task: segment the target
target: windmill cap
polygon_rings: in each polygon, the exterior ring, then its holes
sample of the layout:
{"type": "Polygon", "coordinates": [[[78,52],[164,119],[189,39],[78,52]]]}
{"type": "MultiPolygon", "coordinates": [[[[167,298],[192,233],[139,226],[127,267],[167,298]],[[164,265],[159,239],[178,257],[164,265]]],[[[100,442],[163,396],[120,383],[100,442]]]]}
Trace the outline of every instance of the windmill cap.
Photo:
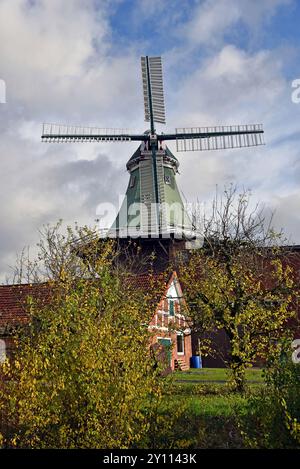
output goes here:
{"type": "MultiPolygon", "coordinates": [[[[136,150],[126,164],[127,170],[129,170],[134,166],[139,163],[140,160],[144,158],[147,151],[144,150],[142,144],[136,150]]],[[[175,170],[177,170],[179,166],[179,162],[178,160],[167,146],[166,146],[161,150],[157,150],[157,155],[162,155],[165,161],[170,163],[174,166],[175,170]]],[[[148,150],[149,155],[151,154],[150,150],[149,152],[148,150]]]]}

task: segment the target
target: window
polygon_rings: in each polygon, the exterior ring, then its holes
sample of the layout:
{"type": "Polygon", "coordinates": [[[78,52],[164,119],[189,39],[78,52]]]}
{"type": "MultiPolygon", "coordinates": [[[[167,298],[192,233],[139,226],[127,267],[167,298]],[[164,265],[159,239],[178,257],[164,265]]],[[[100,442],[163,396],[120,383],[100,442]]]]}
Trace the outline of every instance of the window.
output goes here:
{"type": "Polygon", "coordinates": [[[149,193],[145,193],[141,195],[141,199],[142,203],[147,203],[151,202],[151,194],[149,193]]]}
{"type": "Polygon", "coordinates": [[[169,175],[165,175],[164,178],[165,184],[166,184],[170,185],[171,183],[171,176],[169,175]]]}
{"type": "Polygon", "coordinates": [[[184,354],[184,338],[183,334],[177,334],[177,353],[180,354],[184,354]]]}
{"type": "Polygon", "coordinates": [[[0,342],[0,363],[3,363],[5,361],[6,357],[6,345],[5,341],[1,339],[0,342]]]}
{"type": "Polygon", "coordinates": [[[132,188],[134,187],[136,178],[134,175],[131,175],[130,180],[129,187],[132,188]]]}
{"type": "Polygon", "coordinates": [[[169,314],[172,316],[174,316],[174,302],[173,300],[169,300],[169,314]]]}

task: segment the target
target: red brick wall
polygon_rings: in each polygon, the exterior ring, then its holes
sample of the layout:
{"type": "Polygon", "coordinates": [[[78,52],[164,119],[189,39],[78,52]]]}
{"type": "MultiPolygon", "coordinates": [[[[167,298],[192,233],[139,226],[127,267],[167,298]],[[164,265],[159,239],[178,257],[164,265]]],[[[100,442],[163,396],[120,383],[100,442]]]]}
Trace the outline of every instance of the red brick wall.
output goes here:
{"type": "MultiPolygon", "coordinates": [[[[182,293],[180,285],[176,277],[177,282],[176,287],[178,291],[179,299],[171,299],[174,303],[174,316],[170,316],[169,311],[169,304],[167,299],[163,298],[160,302],[156,311],[150,323],[150,329],[153,334],[151,341],[151,344],[157,343],[160,338],[170,338],[172,346],[171,367],[174,371],[175,365],[175,360],[180,359],[184,361],[189,368],[190,366],[190,358],[192,355],[192,341],[191,334],[184,334],[184,353],[182,354],[177,352],[177,332],[175,331],[181,332],[189,329],[189,324],[185,317],[181,313],[181,304],[184,300],[182,298],[182,293]]],[[[172,277],[169,284],[169,286],[172,282],[172,277]]]]}
{"type": "MultiPolygon", "coordinates": [[[[191,335],[185,335],[184,340],[184,354],[177,354],[177,336],[176,331],[183,331],[189,329],[189,325],[185,318],[181,313],[181,305],[185,303],[182,297],[182,291],[175,272],[174,272],[167,283],[164,297],[162,298],[152,319],[149,326],[153,336],[151,340],[151,344],[158,342],[158,337],[165,338],[170,338],[172,343],[172,369],[174,369],[174,363],[175,359],[179,359],[185,360],[186,364],[190,367],[190,359],[192,352],[191,335]],[[169,288],[173,281],[175,281],[178,298],[172,298],[174,305],[174,316],[169,315],[169,303],[167,299],[167,293],[169,288]]],[[[35,296],[46,304],[49,299],[50,293],[48,284],[35,285],[25,285],[5,286],[1,287],[0,296],[0,325],[12,324],[15,322],[19,324],[22,323],[27,324],[29,317],[25,307],[26,299],[29,294],[35,296]]],[[[12,339],[7,338],[7,353],[9,357],[13,349],[13,344],[12,339]]],[[[140,283],[144,279],[139,278],[140,283]]],[[[147,279],[145,279],[147,286],[148,284],[147,279]]]]}
{"type": "Polygon", "coordinates": [[[190,359],[192,355],[192,344],[191,335],[184,335],[184,354],[177,354],[177,336],[176,332],[169,333],[161,331],[161,332],[157,331],[153,335],[151,339],[151,345],[158,343],[159,338],[171,338],[171,353],[172,351],[171,358],[171,369],[174,370],[175,368],[175,360],[179,359],[185,361],[188,367],[190,367],[190,359]]]}

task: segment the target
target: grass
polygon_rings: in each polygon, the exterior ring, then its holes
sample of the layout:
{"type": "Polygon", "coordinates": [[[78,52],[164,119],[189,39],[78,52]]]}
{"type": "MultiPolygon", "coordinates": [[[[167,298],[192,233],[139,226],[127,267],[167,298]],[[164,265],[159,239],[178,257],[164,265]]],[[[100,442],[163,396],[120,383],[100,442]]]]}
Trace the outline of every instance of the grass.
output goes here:
{"type": "Polygon", "coordinates": [[[255,394],[263,385],[262,369],[252,368],[247,370],[246,377],[248,381],[247,392],[243,395],[232,392],[226,382],[228,377],[226,369],[192,369],[186,372],[174,372],[175,379],[170,394],[166,398],[166,414],[171,415],[177,412],[178,416],[167,439],[163,439],[158,444],[163,448],[167,441],[173,441],[173,446],[179,448],[245,448],[237,421],[237,414],[243,413],[246,407],[249,396],[255,394]]]}
{"type": "Polygon", "coordinates": [[[257,392],[263,385],[263,370],[258,368],[250,368],[246,370],[247,390],[246,395],[242,396],[239,394],[233,393],[227,383],[228,377],[228,370],[224,368],[208,368],[204,369],[191,369],[185,372],[174,372],[173,398],[184,402],[187,407],[187,412],[195,416],[206,416],[225,417],[233,416],[237,409],[245,404],[248,396],[257,392]]]}
{"type": "MultiPolygon", "coordinates": [[[[187,371],[176,371],[174,374],[176,380],[193,381],[213,381],[219,382],[227,381],[228,377],[228,370],[225,368],[203,368],[201,369],[191,369],[187,371]]],[[[250,368],[246,370],[246,379],[248,382],[255,381],[261,383],[263,382],[263,378],[262,369],[256,368],[250,368]]]]}
{"type": "Polygon", "coordinates": [[[199,416],[222,417],[233,417],[235,409],[242,407],[245,403],[245,398],[241,396],[237,395],[230,394],[221,396],[211,395],[192,397],[190,396],[184,400],[187,407],[187,411],[190,415],[199,416]]]}
{"type": "Polygon", "coordinates": [[[165,447],[172,442],[172,447],[193,449],[198,448],[243,448],[243,441],[238,426],[236,418],[237,412],[242,412],[247,403],[247,396],[242,396],[238,394],[230,392],[228,386],[221,384],[196,384],[188,383],[174,384],[171,395],[166,396],[166,404],[165,415],[177,415],[176,420],[172,422],[172,428],[168,436],[163,432],[161,440],[156,443],[159,447],[165,447]]]}

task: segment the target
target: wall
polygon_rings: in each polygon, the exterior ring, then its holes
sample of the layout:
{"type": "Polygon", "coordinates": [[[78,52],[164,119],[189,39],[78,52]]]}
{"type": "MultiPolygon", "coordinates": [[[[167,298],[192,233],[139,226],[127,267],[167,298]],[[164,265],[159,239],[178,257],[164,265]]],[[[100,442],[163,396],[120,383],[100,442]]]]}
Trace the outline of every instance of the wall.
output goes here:
{"type": "Polygon", "coordinates": [[[173,274],[169,283],[165,296],[161,301],[151,322],[149,328],[153,335],[151,341],[152,345],[159,342],[159,339],[171,339],[172,348],[171,363],[171,369],[174,370],[175,366],[175,360],[179,359],[184,361],[189,369],[190,365],[190,358],[192,354],[192,348],[191,331],[188,323],[182,312],[184,304],[181,287],[176,274],[173,274]],[[177,333],[182,333],[184,336],[184,354],[178,353],[177,346],[177,333]],[[174,316],[170,315],[170,301],[174,301],[174,316]]]}

